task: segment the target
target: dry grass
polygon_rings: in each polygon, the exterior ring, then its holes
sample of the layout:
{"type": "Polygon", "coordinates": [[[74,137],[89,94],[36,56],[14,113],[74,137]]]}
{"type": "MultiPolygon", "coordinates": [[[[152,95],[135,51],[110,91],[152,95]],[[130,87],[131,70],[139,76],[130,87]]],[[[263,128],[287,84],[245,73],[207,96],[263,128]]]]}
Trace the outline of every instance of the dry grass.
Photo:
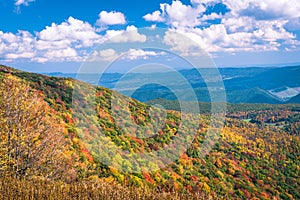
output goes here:
{"type": "Polygon", "coordinates": [[[0,199],[7,200],[47,199],[60,200],[60,199],[73,200],[86,200],[99,199],[103,200],[110,199],[135,200],[166,199],[193,199],[198,200],[205,199],[209,199],[208,195],[197,193],[192,194],[190,193],[168,192],[158,189],[147,189],[149,190],[133,187],[125,187],[115,183],[109,183],[101,181],[84,181],[68,184],[60,182],[54,182],[39,180],[19,180],[11,178],[0,178],[0,199]]]}

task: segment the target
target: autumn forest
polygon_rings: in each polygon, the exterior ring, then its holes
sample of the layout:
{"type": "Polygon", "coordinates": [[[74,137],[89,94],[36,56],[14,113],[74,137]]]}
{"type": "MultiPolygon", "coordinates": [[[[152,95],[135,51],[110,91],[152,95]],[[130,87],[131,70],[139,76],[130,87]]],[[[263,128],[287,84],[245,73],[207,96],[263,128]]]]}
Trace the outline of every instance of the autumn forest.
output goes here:
{"type": "MultiPolygon", "coordinates": [[[[192,113],[180,113],[176,108],[165,111],[163,126],[159,129],[159,134],[152,137],[139,137],[139,134],[152,134],[146,130],[149,126],[155,129],[155,124],[151,124],[149,113],[150,105],[131,99],[120,94],[113,95],[113,91],[99,86],[95,87],[70,78],[57,78],[20,71],[1,65],[0,75],[0,199],[174,199],[299,199],[300,145],[300,108],[299,104],[266,105],[240,104],[230,104],[219,137],[208,135],[210,128],[209,117],[204,111],[199,117],[192,113]],[[128,156],[162,150],[166,146],[172,150],[180,147],[172,145],[172,141],[181,136],[188,138],[190,133],[188,129],[179,127],[183,118],[187,118],[189,124],[196,124],[194,137],[190,139],[191,143],[185,151],[181,152],[178,158],[162,168],[160,161],[150,160],[141,168],[134,162],[125,162],[128,156]],[[75,113],[74,107],[78,102],[72,102],[72,93],[75,87],[85,88],[79,91],[87,91],[92,87],[95,91],[93,95],[82,93],[78,94],[87,105],[94,98],[96,109],[92,110],[88,108],[75,113]],[[97,135],[99,126],[105,136],[121,149],[130,153],[122,156],[102,150],[110,147],[110,143],[101,142],[103,136],[97,135]],[[130,119],[126,118],[115,120],[114,114],[122,113],[123,99],[129,102],[130,119]],[[142,124],[142,129],[122,129],[117,125],[128,123],[142,124]],[[118,103],[113,112],[110,106],[113,100],[118,103]],[[214,143],[212,150],[207,146],[210,142],[214,143]],[[86,125],[85,120],[94,122],[86,125]],[[103,163],[105,158],[110,165],[103,163]],[[119,168],[112,163],[119,163],[119,168]]],[[[157,117],[161,117],[159,108],[155,108],[157,117]]],[[[177,103],[168,101],[169,106],[177,103]]],[[[167,157],[173,156],[163,151],[167,157]]]]}

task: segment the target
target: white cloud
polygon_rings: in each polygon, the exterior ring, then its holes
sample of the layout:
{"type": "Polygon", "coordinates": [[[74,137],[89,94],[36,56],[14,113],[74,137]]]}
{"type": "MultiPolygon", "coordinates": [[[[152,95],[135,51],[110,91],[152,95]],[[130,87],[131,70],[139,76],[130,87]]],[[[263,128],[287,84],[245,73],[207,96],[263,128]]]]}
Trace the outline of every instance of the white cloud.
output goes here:
{"type": "Polygon", "coordinates": [[[163,52],[147,51],[146,51],[142,49],[130,49],[129,51],[124,54],[125,55],[125,59],[134,60],[139,59],[143,59],[145,60],[149,58],[149,57],[165,55],[167,53],[163,52]]]}
{"type": "Polygon", "coordinates": [[[104,41],[105,37],[96,33],[94,28],[89,23],[70,17],[66,21],[59,24],[52,23],[52,25],[47,27],[34,35],[26,31],[19,31],[17,34],[0,32],[0,50],[1,60],[9,60],[27,59],[38,62],[51,62],[74,61],[83,61],[84,49],[97,45],[104,41]]]}
{"type": "Polygon", "coordinates": [[[17,36],[11,33],[3,33],[1,30],[0,33],[1,38],[0,36],[0,38],[1,40],[6,42],[9,43],[17,42],[18,38],[17,36]]]}
{"type": "Polygon", "coordinates": [[[199,45],[208,52],[219,52],[258,51],[272,51],[286,48],[286,45],[294,49],[299,47],[296,39],[296,35],[288,31],[286,28],[294,30],[298,25],[296,22],[300,14],[300,5],[297,0],[280,0],[276,1],[270,0],[244,0],[240,1],[232,0],[192,0],[192,6],[183,4],[182,2],[174,0],[171,4],[164,3],[160,5],[160,10],[144,16],[144,19],[148,21],[163,21],[170,26],[171,30],[175,30],[188,37],[193,40],[182,41],[182,35],[177,35],[173,32],[169,32],[165,35],[164,42],[172,47],[173,50],[181,51],[182,54],[192,53],[191,49],[195,48],[195,43],[199,45]],[[227,7],[228,11],[224,14],[212,12],[206,15],[207,8],[213,6],[218,3],[222,3],[227,7]],[[214,20],[220,19],[220,24],[213,24],[208,20],[214,20]]]}
{"type": "Polygon", "coordinates": [[[78,55],[77,51],[74,48],[68,47],[67,48],[54,50],[48,51],[39,51],[39,53],[37,53],[35,57],[32,57],[31,61],[40,62],[40,63],[51,62],[63,62],[68,61],[79,62],[83,61],[83,57],[82,55],[78,55]]]}
{"type": "Polygon", "coordinates": [[[54,46],[58,44],[63,45],[60,47],[65,47],[64,45],[68,46],[72,43],[77,43],[76,49],[77,48],[86,47],[90,47],[98,43],[100,43],[102,38],[96,33],[94,28],[88,23],[74,18],[69,16],[68,20],[58,25],[54,23],[53,22],[51,26],[46,26],[46,28],[37,34],[38,37],[41,42],[42,43],[46,41],[50,43],[49,45],[53,46],[52,42],[56,42],[54,46]]]}
{"type": "Polygon", "coordinates": [[[247,31],[241,28],[239,31],[230,31],[226,24],[215,24],[205,29],[197,28],[170,30],[165,35],[164,41],[166,44],[171,46],[172,50],[180,52],[183,55],[196,55],[199,51],[201,54],[201,49],[211,53],[220,52],[229,52],[252,51],[275,51],[280,49],[284,45],[294,46],[299,45],[294,41],[296,36],[288,32],[283,28],[284,22],[279,21],[275,22],[270,22],[266,23],[260,22],[254,22],[253,29],[247,31]],[[285,40],[285,45],[281,42],[285,40]]]}
{"type": "Polygon", "coordinates": [[[108,49],[100,51],[99,50],[99,55],[102,59],[107,61],[111,61],[117,58],[118,56],[117,52],[113,49],[108,49]]]}
{"type": "Polygon", "coordinates": [[[78,56],[76,50],[70,47],[69,47],[65,49],[61,49],[53,51],[49,51],[45,53],[44,58],[47,58],[49,60],[59,60],[57,61],[63,60],[63,61],[67,60],[76,61],[78,56]]]}
{"type": "Polygon", "coordinates": [[[106,61],[111,62],[118,58],[118,57],[123,60],[134,60],[141,59],[145,60],[149,58],[149,57],[160,56],[166,55],[166,53],[162,51],[160,52],[146,50],[140,49],[129,49],[128,51],[124,52],[118,52],[115,50],[111,48],[107,49],[101,50],[98,51],[94,51],[88,58],[87,61],[93,62],[102,61],[106,61]]]}
{"type": "MultiPolygon", "coordinates": [[[[170,29],[165,35],[164,42],[171,46],[172,50],[181,52],[182,54],[189,55],[193,54],[201,48],[211,53],[220,52],[259,51],[292,50],[299,50],[300,44],[299,38],[294,31],[298,31],[300,26],[300,5],[297,0],[243,0],[239,1],[233,0],[191,0],[192,5],[184,5],[180,0],[176,0],[169,4],[166,3],[160,4],[160,9],[143,16],[146,21],[161,22],[166,23],[170,29]],[[207,9],[217,3],[223,3],[228,9],[226,14],[211,12],[211,8],[207,14],[207,9]],[[217,24],[212,24],[211,20],[219,19],[217,24]]],[[[0,30],[0,60],[10,60],[27,59],[38,62],[59,61],[82,61],[87,54],[88,50],[106,41],[113,43],[146,42],[147,37],[138,31],[136,27],[132,25],[125,28],[125,30],[106,30],[109,25],[122,24],[126,24],[126,19],[123,13],[112,11],[113,12],[101,11],[96,23],[96,27],[87,22],[70,17],[65,21],[59,24],[53,23],[42,30],[33,34],[26,31],[20,31],[17,33],[5,33],[0,30]],[[102,34],[96,29],[101,29],[102,34]]],[[[130,51],[127,59],[141,59],[153,56],[155,52],[148,52],[138,49],[130,51]]],[[[113,60],[119,55],[115,50],[111,49],[101,51],[97,52],[97,56],[107,60],[113,60]]],[[[18,0],[14,2],[16,6],[27,5],[34,0],[18,0]]],[[[153,24],[151,28],[155,29],[157,25],[153,24]]]]}
{"type": "Polygon", "coordinates": [[[119,56],[115,50],[110,48],[109,49],[99,50],[100,51],[95,51],[88,57],[87,61],[93,62],[102,61],[108,61],[110,62],[114,60],[119,56]]]}
{"type": "Polygon", "coordinates": [[[191,3],[194,4],[210,4],[215,3],[221,1],[219,0],[191,0],[191,3]]]}
{"type": "Polygon", "coordinates": [[[187,34],[188,33],[177,30],[168,30],[165,34],[164,39],[164,43],[170,46],[172,51],[175,51],[179,53],[184,56],[190,55],[194,52],[195,53],[200,49],[201,45],[200,40],[199,42],[198,38],[193,38],[187,35],[187,34]]]}
{"type": "Polygon", "coordinates": [[[201,4],[200,4],[195,7],[193,7],[189,5],[184,5],[181,1],[177,0],[174,0],[171,5],[166,3],[160,4],[160,11],[154,11],[154,12],[150,14],[146,14],[143,18],[148,21],[163,22],[165,22],[170,25],[174,27],[180,27],[184,26],[191,27],[199,25],[201,23],[200,18],[201,14],[205,11],[205,7],[201,4]]]}
{"type": "Polygon", "coordinates": [[[30,3],[36,1],[34,0],[15,0],[15,6],[22,6],[20,5],[28,6],[29,4],[30,3]]]}
{"type": "Polygon", "coordinates": [[[2,59],[5,58],[9,59],[22,58],[29,58],[34,56],[35,55],[35,51],[33,47],[34,45],[34,39],[32,35],[29,32],[25,31],[19,31],[17,34],[7,33],[0,31],[0,56],[2,53],[2,59]]]}
{"type": "Polygon", "coordinates": [[[55,41],[41,40],[37,40],[35,44],[36,49],[41,51],[42,50],[52,50],[63,49],[68,47],[72,45],[72,41],[68,40],[59,40],[55,41]]]}
{"type": "Polygon", "coordinates": [[[38,55],[31,60],[38,62],[52,62],[75,61],[82,61],[84,56],[82,49],[92,47],[104,41],[104,37],[96,33],[95,28],[91,26],[88,22],[81,21],[70,16],[66,21],[59,24],[52,23],[51,26],[46,26],[46,28],[39,32],[36,32],[33,41],[32,48],[38,50],[38,55]]]}
{"type": "Polygon", "coordinates": [[[110,12],[105,11],[101,11],[99,14],[99,18],[96,23],[96,24],[100,26],[113,25],[122,24],[126,24],[126,20],[124,15],[123,13],[114,11],[110,12]]]}
{"type": "MultiPolygon", "coordinates": [[[[9,32],[7,33],[0,31],[0,60],[3,61],[23,59],[28,59],[29,61],[44,62],[83,61],[86,56],[89,49],[101,44],[107,40],[114,43],[133,42],[145,42],[147,38],[145,35],[138,33],[138,29],[134,26],[129,26],[124,30],[108,30],[104,35],[97,32],[95,27],[91,26],[88,22],[81,21],[70,16],[67,20],[59,24],[53,23],[49,26],[39,32],[35,32],[34,35],[26,31],[20,31],[15,34],[9,32]]],[[[110,60],[116,56],[110,51],[99,52],[99,56],[106,57],[110,60]]]]}
{"type": "Polygon", "coordinates": [[[10,53],[6,54],[6,58],[11,59],[27,58],[32,58],[37,54],[34,52],[23,52],[21,53],[10,53]]]}
{"type": "Polygon", "coordinates": [[[15,0],[15,7],[16,5],[15,10],[16,13],[20,13],[21,12],[21,8],[19,7],[24,6],[29,6],[30,3],[36,1],[34,0],[15,0]]]}
{"type": "Polygon", "coordinates": [[[222,19],[222,25],[223,23],[226,28],[227,26],[228,31],[232,33],[238,32],[242,32],[246,31],[247,32],[253,30],[255,26],[255,20],[252,20],[254,19],[246,16],[242,16],[244,17],[227,17],[222,19]]]}
{"type": "Polygon", "coordinates": [[[49,59],[44,57],[35,57],[30,60],[36,62],[40,63],[44,63],[49,62],[49,59]]]}
{"type": "Polygon", "coordinates": [[[160,4],[161,13],[160,17],[163,18],[166,23],[174,27],[180,27],[184,26],[187,27],[191,27],[196,26],[200,24],[200,15],[205,11],[205,7],[201,4],[196,7],[193,7],[189,5],[183,5],[181,1],[175,0],[177,1],[173,1],[171,5],[166,3],[160,4]]]}
{"type": "Polygon", "coordinates": [[[149,27],[146,28],[150,30],[154,30],[158,27],[157,26],[156,24],[153,24],[149,27]]]}
{"type": "Polygon", "coordinates": [[[162,17],[162,13],[159,11],[155,11],[151,14],[147,14],[144,16],[142,17],[147,21],[154,21],[159,22],[163,22],[166,20],[162,17]]]}
{"type": "Polygon", "coordinates": [[[106,33],[106,37],[108,38],[108,42],[115,43],[135,42],[145,42],[147,38],[145,35],[138,33],[138,29],[134,26],[132,25],[127,27],[125,31],[121,30],[116,31],[114,30],[108,30],[106,33]]]}
{"type": "Polygon", "coordinates": [[[231,0],[224,0],[223,3],[228,6],[228,7],[231,11],[232,14],[237,15],[243,15],[250,16],[254,17],[259,20],[268,20],[280,18],[292,18],[299,17],[300,15],[300,5],[298,0],[275,0],[277,1],[271,0],[245,0],[241,1],[231,0]]]}
{"type": "MultiPolygon", "coordinates": [[[[300,13],[299,6],[295,6],[294,11],[290,12],[292,5],[286,6],[288,0],[283,0],[275,1],[278,3],[273,3],[272,4],[273,0],[244,0],[240,1],[230,0],[191,0],[193,6],[188,5],[184,5],[181,1],[175,0],[170,4],[164,3],[160,5],[160,10],[155,11],[151,14],[146,14],[143,18],[148,21],[165,22],[173,27],[194,27],[199,25],[203,25],[203,22],[219,18],[237,18],[242,15],[241,13],[246,11],[247,8],[253,6],[260,6],[260,8],[272,13],[276,13],[284,12],[289,14],[294,13],[293,17],[297,17],[300,13]],[[222,3],[230,9],[230,13],[224,16],[222,14],[213,12],[206,15],[207,8],[218,3],[222,3]],[[276,11],[281,10],[280,12],[276,11]],[[281,8],[284,7],[284,9],[281,8]]],[[[251,15],[250,17],[256,17],[251,15]]],[[[298,0],[291,0],[296,1],[298,0]]]]}
{"type": "Polygon", "coordinates": [[[296,18],[291,19],[293,20],[289,20],[289,21],[285,26],[285,28],[289,30],[294,31],[300,30],[300,17],[296,18]]]}
{"type": "Polygon", "coordinates": [[[220,14],[212,13],[208,15],[204,15],[201,17],[201,21],[213,20],[222,18],[222,15],[220,14]]]}

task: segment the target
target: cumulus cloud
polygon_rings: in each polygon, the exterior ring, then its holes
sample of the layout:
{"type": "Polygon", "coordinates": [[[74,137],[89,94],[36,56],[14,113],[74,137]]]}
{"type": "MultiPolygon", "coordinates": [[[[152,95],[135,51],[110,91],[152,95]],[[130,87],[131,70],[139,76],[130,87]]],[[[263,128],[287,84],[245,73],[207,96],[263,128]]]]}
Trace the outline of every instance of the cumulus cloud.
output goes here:
{"type": "Polygon", "coordinates": [[[148,21],[165,22],[170,25],[174,27],[187,26],[195,26],[200,24],[200,22],[199,18],[201,13],[205,11],[205,9],[203,5],[199,5],[195,8],[189,5],[185,5],[180,1],[177,0],[172,2],[172,4],[168,4],[166,3],[160,4],[160,10],[162,11],[155,11],[151,14],[146,14],[143,18],[148,21]]]}
{"type": "Polygon", "coordinates": [[[200,48],[203,47],[199,42],[198,38],[192,37],[187,32],[183,32],[178,30],[168,30],[165,34],[165,35],[163,39],[165,44],[171,46],[171,50],[179,53],[184,56],[191,55],[199,52],[200,48]]]}
{"type": "Polygon", "coordinates": [[[279,50],[283,44],[279,42],[283,40],[290,43],[295,45],[294,41],[295,37],[294,35],[288,32],[276,23],[270,23],[268,24],[258,24],[259,29],[253,30],[249,32],[245,31],[229,32],[225,24],[216,24],[204,29],[199,28],[195,28],[186,30],[171,30],[165,34],[164,41],[167,45],[171,46],[172,50],[175,50],[186,56],[189,55],[197,55],[197,51],[201,53],[201,49],[211,53],[222,52],[229,52],[252,51],[274,51],[279,50]]]}
{"type": "Polygon", "coordinates": [[[111,61],[117,58],[118,56],[117,52],[113,49],[105,49],[107,50],[103,50],[98,52],[100,57],[104,60],[111,61]]]}
{"type": "Polygon", "coordinates": [[[95,32],[95,28],[91,26],[88,22],[81,21],[70,16],[66,21],[60,24],[52,23],[51,26],[46,26],[46,28],[41,31],[36,33],[34,40],[33,46],[40,54],[35,58],[33,58],[33,61],[42,62],[49,62],[53,61],[57,62],[68,61],[82,61],[84,56],[82,53],[79,55],[82,49],[90,47],[99,44],[104,41],[104,36],[99,35],[95,32]]]}
{"type": "Polygon", "coordinates": [[[108,38],[108,42],[115,43],[135,42],[145,42],[147,38],[146,35],[145,35],[138,33],[138,29],[135,26],[131,25],[132,26],[127,26],[126,30],[108,30],[106,33],[106,37],[108,38]]]}
{"type": "Polygon", "coordinates": [[[87,61],[91,62],[104,61],[108,61],[110,62],[114,60],[119,56],[117,52],[113,49],[109,48],[110,49],[98,50],[100,51],[95,51],[88,57],[87,61]]]}
{"type": "Polygon", "coordinates": [[[126,24],[126,20],[124,14],[120,12],[113,11],[109,12],[105,11],[101,11],[99,14],[99,18],[96,23],[96,24],[100,26],[113,25],[122,24],[126,24]]]}
{"type": "MultiPolygon", "coordinates": [[[[156,29],[155,22],[164,23],[170,26],[163,39],[165,43],[170,46],[172,50],[181,52],[183,54],[195,55],[200,47],[206,51],[214,53],[223,52],[256,51],[299,50],[300,44],[298,32],[300,25],[300,5],[297,0],[245,0],[241,1],[231,0],[191,0],[192,5],[186,5],[178,0],[174,0],[171,4],[165,3],[160,4],[160,9],[152,11],[142,17],[147,21],[154,22],[151,28],[156,29]],[[214,5],[221,5],[227,8],[225,12],[214,10],[214,5]]],[[[110,25],[126,24],[126,18],[123,13],[113,11],[111,12],[103,11],[99,13],[99,17],[94,27],[87,22],[70,17],[65,21],[61,23],[53,23],[42,30],[38,32],[32,33],[25,31],[20,31],[16,33],[7,33],[0,31],[0,60],[10,60],[25,59],[38,62],[61,61],[82,61],[87,55],[88,50],[106,41],[112,43],[146,42],[147,37],[138,31],[138,28],[132,25],[120,30],[107,30],[110,25]],[[104,32],[99,32],[99,28],[104,32]]],[[[153,56],[155,52],[149,51],[147,52],[140,49],[133,49],[128,54],[128,59],[141,59],[153,56]]],[[[97,56],[107,60],[106,61],[114,59],[119,55],[114,49],[105,49],[94,54],[97,56]]],[[[14,2],[16,6],[27,5],[34,0],[18,0],[14,2]]]]}
{"type": "Polygon", "coordinates": [[[72,43],[77,43],[77,48],[93,46],[96,42],[97,43],[101,42],[101,36],[100,36],[96,33],[94,28],[87,22],[84,22],[80,20],[76,19],[72,17],[69,17],[68,20],[60,24],[56,24],[54,23],[53,22],[51,26],[46,26],[46,28],[37,34],[38,37],[40,42],[42,43],[45,41],[51,42],[50,46],[51,45],[55,46],[57,45],[61,45],[60,47],[62,48],[68,46],[72,43]],[[54,42],[54,44],[51,43],[54,42]]]}
{"type": "MultiPolygon", "coordinates": [[[[70,17],[67,20],[59,24],[53,23],[49,26],[47,26],[42,30],[33,34],[26,31],[20,31],[15,34],[9,32],[7,33],[0,31],[0,61],[9,61],[21,59],[27,59],[27,61],[44,62],[83,61],[88,54],[87,53],[90,49],[108,40],[115,43],[124,42],[146,42],[146,36],[142,34],[138,33],[138,29],[134,26],[129,26],[124,30],[109,30],[103,34],[99,34],[94,26],[81,20],[70,17]]],[[[110,60],[116,56],[111,50],[109,51],[98,52],[100,56],[105,57],[110,60]]]]}
{"type": "Polygon", "coordinates": [[[169,4],[165,3],[160,5],[160,11],[155,11],[151,14],[146,14],[144,17],[145,20],[152,21],[166,21],[172,23],[176,23],[180,25],[188,25],[187,21],[188,22],[195,26],[201,22],[201,18],[206,15],[205,14],[207,7],[218,4],[222,4],[226,6],[230,11],[231,16],[248,16],[253,17],[257,20],[269,20],[281,18],[296,18],[300,17],[300,5],[297,0],[279,0],[275,1],[271,0],[245,0],[241,1],[231,0],[190,0],[194,6],[186,5],[182,4],[182,2],[176,0],[169,4]],[[178,21],[186,21],[181,23],[178,21]]]}
{"type": "Polygon", "coordinates": [[[44,57],[50,60],[58,60],[56,61],[62,60],[66,60],[68,61],[69,59],[73,61],[75,61],[78,55],[75,49],[69,47],[65,49],[61,49],[53,51],[49,51],[45,53],[44,57]]]}
{"type": "Polygon", "coordinates": [[[224,0],[223,3],[228,6],[232,13],[236,15],[242,15],[251,16],[257,19],[258,20],[268,20],[280,18],[292,18],[299,17],[300,15],[300,5],[298,0],[275,0],[277,1],[271,0],[246,0],[242,1],[228,0],[224,0]]]}
{"type": "Polygon", "coordinates": [[[159,11],[155,11],[151,14],[147,14],[144,16],[143,17],[146,21],[150,21],[163,22],[165,21],[163,17],[162,18],[162,13],[159,11]]]}
{"type": "MultiPolygon", "coordinates": [[[[42,30],[33,34],[26,31],[19,31],[17,34],[0,32],[0,60],[4,61],[8,61],[22,59],[27,59],[28,61],[43,62],[83,61],[88,54],[88,50],[106,42],[109,43],[145,42],[147,38],[146,35],[140,34],[135,26],[131,25],[126,27],[125,30],[107,30],[105,33],[101,34],[97,32],[97,28],[88,23],[81,20],[70,17],[67,20],[59,24],[53,23],[49,26],[47,26],[42,30]]],[[[118,55],[113,49],[108,49],[102,51],[96,52],[94,56],[106,61],[115,59],[118,55]]]]}
{"type": "Polygon", "coordinates": [[[29,32],[25,31],[19,31],[17,34],[7,33],[0,31],[0,54],[2,58],[2,59],[6,59],[27,58],[31,58],[36,55],[36,51],[32,48],[34,45],[34,39],[33,37],[29,32]]]}
{"type": "Polygon", "coordinates": [[[201,19],[203,21],[211,20],[220,19],[222,18],[222,15],[220,14],[214,13],[210,13],[212,14],[204,15],[202,16],[201,19]]]}
{"type": "Polygon", "coordinates": [[[173,50],[177,50],[184,54],[191,53],[196,43],[202,48],[209,52],[227,52],[250,51],[273,51],[287,48],[289,46],[296,49],[298,44],[296,35],[287,30],[298,30],[299,23],[297,22],[300,14],[300,5],[297,0],[280,0],[276,1],[270,0],[245,0],[241,1],[231,0],[191,0],[192,6],[183,4],[182,2],[174,0],[171,4],[164,3],[160,5],[160,9],[144,16],[144,19],[148,21],[164,22],[168,24],[173,32],[167,32],[164,39],[165,43],[171,46],[173,50]],[[222,13],[210,9],[220,3],[227,11],[222,13]],[[182,34],[192,40],[183,42],[182,35],[175,34],[174,31],[182,34]],[[219,18],[219,22],[212,23],[210,20],[214,20],[219,18]]]}
{"type": "Polygon", "coordinates": [[[193,6],[189,5],[184,5],[180,0],[175,0],[170,4],[166,3],[160,4],[160,10],[154,11],[153,13],[144,15],[143,18],[147,21],[160,22],[164,22],[169,25],[176,28],[187,27],[193,27],[201,25],[208,20],[212,20],[223,17],[220,13],[206,13],[209,7],[218,4],[216,3],[221,3],[221,0],[191,0],[193,6]]]}

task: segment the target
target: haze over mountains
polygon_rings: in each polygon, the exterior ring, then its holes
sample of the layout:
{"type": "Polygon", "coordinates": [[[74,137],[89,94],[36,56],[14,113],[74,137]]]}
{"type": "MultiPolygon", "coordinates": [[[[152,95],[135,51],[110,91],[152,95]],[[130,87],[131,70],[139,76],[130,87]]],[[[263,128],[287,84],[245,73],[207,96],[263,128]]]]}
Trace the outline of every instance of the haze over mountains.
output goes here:
{"type": "MultiPolygon", "coordinates": [[[[224,83],[228,103],[269,103],[273,104],[294,103],[300,103],[300,65],[296,66],[278,67],[223,68],[220,68],[219,71],[224,83]]],[[[141,87],[132,89],[134,85],[143,81],[147,83],[147,77],[151,77],[151,81],[155,76],[157,80],[162,79],[162,78],[171,80],[174,72],[167,72],[162,74],[156,73],[152,74],[146,73],[148,74],[137,73],[133,74],[107,73],[102,75],[98,84],[111,89],[115,89],[120,92],[126,95],[133,93],[132,97],[143,102],[149,101],[159,98],[170,100],[176,99],[174,93],[167,88],[161,85],[155,84],[145,84],[141,87]],[[122,83],[122,87],[115,87],[121,81],[122,83]]],[[[215,77],[209,77],[201,78],[205,76],[205,70],[202,70],[200,76],[198,71],[194,69],[189,70],[181,70],[179,72],[191,85],[195,91],[199,102],[210,102],[211,100],[204,80],[213,82],[215,77]]],[[[84,80],[93,84],[97,84],[93,80],[97,80],[100,75],[86,74],[84,80]]],[[[50,73],[47,74],[51,76],[66,77],[76,78],[78,74],[50,73]]],[[[184,93],[185,88],[181,87],[183,83],[175,81],[173,85],[179,93],[184,93]]],[[[178,100],[189,101],[189,96],[187,96],[178,100]]]]}

